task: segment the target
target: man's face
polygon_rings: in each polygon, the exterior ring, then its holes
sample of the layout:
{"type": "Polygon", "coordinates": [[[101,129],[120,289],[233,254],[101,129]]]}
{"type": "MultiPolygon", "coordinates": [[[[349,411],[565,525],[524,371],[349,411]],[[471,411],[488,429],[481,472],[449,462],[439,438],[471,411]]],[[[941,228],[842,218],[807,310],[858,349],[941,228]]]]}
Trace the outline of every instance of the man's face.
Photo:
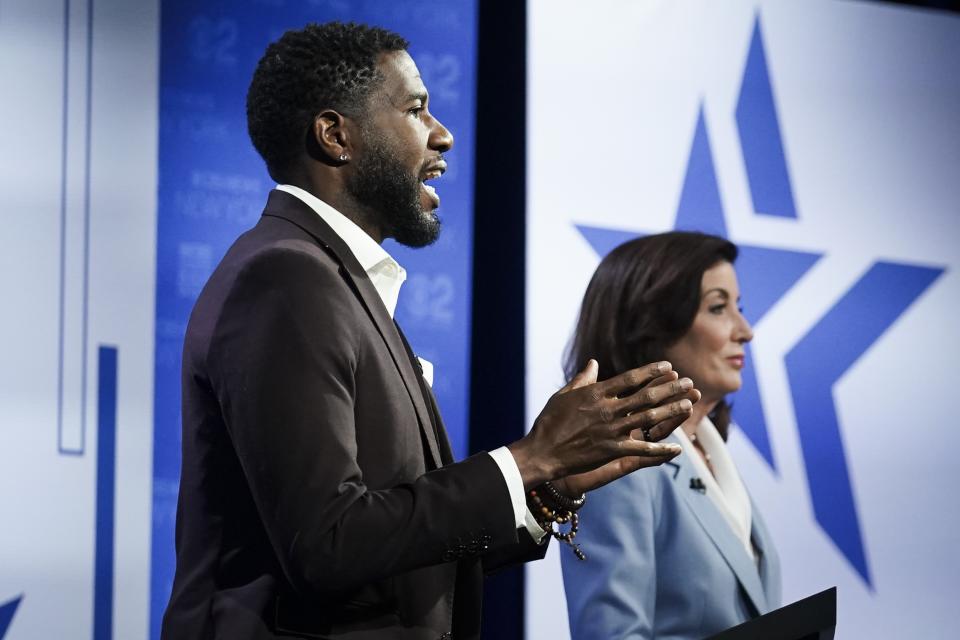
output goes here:
{"type": "Polygon", "coordinates": [[[382,55],[377,67],[384,78],[382,85],[371,95],[368,111],[361,127],[362,152],[358,156],[355,169],[346,182],[346,188],[354,198],[378,215],[384,237],[390,237],[407,246],[422,247],[436,241],[440,231],[440,221],[435,211],[441,202],[434,189],[423,181],[439,177],[447,168],[441,155],[453,146],[452,134],[428,111],[428,95],[415,64],[405,50],[382,55]]]}

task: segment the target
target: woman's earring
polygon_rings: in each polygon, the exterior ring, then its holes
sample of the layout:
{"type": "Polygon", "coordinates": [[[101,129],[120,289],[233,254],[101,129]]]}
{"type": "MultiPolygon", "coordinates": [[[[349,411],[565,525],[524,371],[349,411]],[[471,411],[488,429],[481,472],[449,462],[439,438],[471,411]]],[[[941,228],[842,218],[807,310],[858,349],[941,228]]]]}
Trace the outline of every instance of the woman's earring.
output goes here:
{"type": "Polygon", "coordinates": [[[339,157],[339,161],[344,163],[348,161],[348,155],[345,153],[341,153],[339,157]]]}

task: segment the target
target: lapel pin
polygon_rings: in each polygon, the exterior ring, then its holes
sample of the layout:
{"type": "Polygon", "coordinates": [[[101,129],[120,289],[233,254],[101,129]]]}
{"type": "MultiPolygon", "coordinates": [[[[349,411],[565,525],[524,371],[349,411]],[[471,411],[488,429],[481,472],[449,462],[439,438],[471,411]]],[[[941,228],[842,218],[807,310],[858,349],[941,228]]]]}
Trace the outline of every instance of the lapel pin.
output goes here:
{"type": "Polygon", "coordinates": [[[706,486],[701,478],[695,477],[690,479],[690,483],[689,488],[704,494],[706,493],[706,486]]]}

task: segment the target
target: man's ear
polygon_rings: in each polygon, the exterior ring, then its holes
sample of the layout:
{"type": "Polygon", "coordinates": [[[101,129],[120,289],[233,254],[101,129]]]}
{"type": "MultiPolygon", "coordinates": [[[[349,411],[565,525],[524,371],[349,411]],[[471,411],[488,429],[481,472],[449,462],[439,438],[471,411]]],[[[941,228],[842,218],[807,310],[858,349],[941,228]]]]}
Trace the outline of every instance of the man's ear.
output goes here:
{"type": "Polygon", "coordinates": [[[331,166],[339,166],[349,162],[351,155],[351,138],[350,129],[347,119],[343,115],[336,111],[329,109],[317,114],[314,118],[312,125],[307,131],[306,140],[306,150],[309,156],[315,160],[331,166]]]}

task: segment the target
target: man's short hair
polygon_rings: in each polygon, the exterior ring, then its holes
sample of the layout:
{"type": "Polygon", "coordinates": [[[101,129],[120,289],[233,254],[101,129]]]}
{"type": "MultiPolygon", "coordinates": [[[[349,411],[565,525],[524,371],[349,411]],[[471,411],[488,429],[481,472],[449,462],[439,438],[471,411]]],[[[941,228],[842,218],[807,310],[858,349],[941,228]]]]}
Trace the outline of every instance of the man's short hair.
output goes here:
{"type": "Polygon", "coordinates": [[[376,67],[379,54],[407,49],[409,43],[399,35],[382,28],[353,23],[330,22],[323,24],[310,24],[299,30],[290,30],[269,46],[257,66],[247,93],[247,116],[248,130],[252,143],[265,162],[272,178],[282,182],[287,170],[304,149],[308,131],[319,111],[329,108],[354,117],[363,116],[371,93],[383,79],[376,67]]]}

